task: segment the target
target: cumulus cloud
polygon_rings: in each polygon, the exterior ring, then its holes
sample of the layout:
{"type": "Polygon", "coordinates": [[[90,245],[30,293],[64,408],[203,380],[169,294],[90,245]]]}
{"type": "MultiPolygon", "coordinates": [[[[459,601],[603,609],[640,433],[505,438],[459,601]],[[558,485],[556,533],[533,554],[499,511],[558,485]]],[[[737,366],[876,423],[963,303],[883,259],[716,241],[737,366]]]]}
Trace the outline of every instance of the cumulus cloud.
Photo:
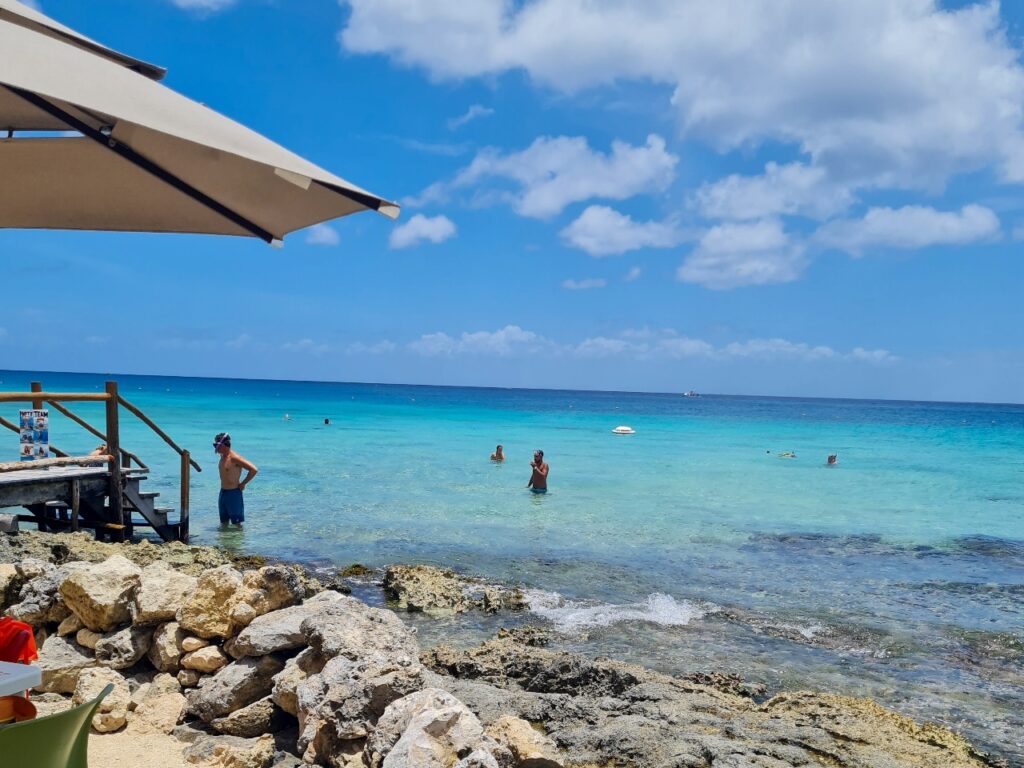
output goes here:
{"type": "Polygon", "coordinates": [[[824,219],[843,211],[854,201],[849,189],[830,180],[824,168],[811,166],[799,162],[782,165],[770,161],[761,176],[745,176],[734,174],[714,182],[702,185],[695,195],[699,209],[706,218],[744,220],[758,219],[778,215],[798,215],[818,219],[824,219]]]}
{"type": "Polygon", "coordinates": [[[744,286],[794,281],[806,266],[805,247],[801,244],[793,241],[784,230],[779,220],[770,218],[750,223],[726,223],[712,227],[703,235],[697,245],[677,270],[677,277],[680,281],[698,284],[711,289],[721,290],[744,286]]]}
{"type": "Polygon", "coordinates": [[[617,255],[645,247],[664,248],[675,246],[686,237],[674,224],[654,221],[642,222],[634,221],[631,217],[606,206],[592,205],[585,209],[580,216],[561,231],[561,236],[565,242],[595,257],[617,255]]]}
{"type": "Polygon", "coordinates": [[[662,191],[672,182],[678,158],[666,150],[665,141],[658,135],[649,135],[644,145],[635,146],[621,141],[614,141],[608,154],[593,150],[584,137],[540,137],[523,151],[506,153],[491,147],[483,150],[451,180],[434,184],[403,202],[414,207],[446,201],[455,190],[478,188],[478,203],[508,202],[519,215],[544,219],[558,214],[569,204],[595,198],[622,200],[641,194],[662,191]]]}
{"type": "Polygon", "coordinates": [[[638,279],[642,274],[642,268],[638,266],[634,266],[629,270],[623,278],[624,282],[632,282],[638,279]]]}
{"type": "Polygon", "coordinates": [[[403,224],[396,226],[392,231],[389,237],[389,247],[393,249],[400,249],[410,247],[423,242],[438,244],[456,235],[456,225],[444,215],[429,217],[420,214],[416,214],[403,224]]]}
{"type": "Polygon", "coordinates": [[[326,224],[321,223],[310,227],[306,236],[305,241],[307,244],[321,246],[336,246],[340,243],[340,238],[336,230],[326,224]]]}
{"type": "Polygon", "coordinates": [[[567,279],[562,282],[562,287],[568,290],[578,291],[602,288],[606,286],[607,281],[602,278],[585,278],[580,280],[572,279],[567,279]]]}
{"type": "Polygon", "coordinates": [[[225,9],[235,4],[238,0],[170,0],[174,5],[180,8],[191,11],[196,11],[202,13],[214,13],[225,9]]]}
{"type": "Polygon", "coordinates": [[[468,108],[466,112],[459,116],[448,120],[448,126],[450,130],[455,130],[476,119],[487,117],[494,114],[494,109],[477,104],[473,104],[468,108]]]}
{"type": "Polygon", "coordinates": [[[838,220],[822,225],[813,238],[819,246],[843,250],[855,256],[863,255],[865,250],[873,248],[915,249],[936,245],[964,244],[992,239],[1000,232],[999,220],[992,210],[980,205],[966,205],[959,211],[939,211],[930,207],[912,205],[896,209],[884,207],[870,208],[863,218],[838,220]]]}
{"type": "Polygon", "coordinates": [[[525,330],[516,325],[509,325],[494,331],[465,332],[456,338],[442,332],[426,334],[408,345],[411,350],[421,355],[431,357],[464,354],[507,356],[517,353],[528,352],[532,353],[551,348],[552,342],[533,332],[525,330]]]}
{"type": "Polygon", "coordinates": [[[1024,181],[1024,68],[1000,18],[998,2],[983,2],[950,9],[933,0],[864,0],[854,3],[822,3],[800,0],[763,3],[752,0],[605,0],[536,0],[529,2],[438,0],[426,6],[415,0],[349,0],[351,12],[339,40],[349,52],[387,55],[400,64],[422,68],[434,79],[463,79],[520,70],[539,83],[567,93],[614,83],[637,81],[666,85],[683,134],[726,150],[772,140],[794,146],[837,179],[887,186],[936,188],[954,173],[993,166],[1009,181],[1024,181]]]}

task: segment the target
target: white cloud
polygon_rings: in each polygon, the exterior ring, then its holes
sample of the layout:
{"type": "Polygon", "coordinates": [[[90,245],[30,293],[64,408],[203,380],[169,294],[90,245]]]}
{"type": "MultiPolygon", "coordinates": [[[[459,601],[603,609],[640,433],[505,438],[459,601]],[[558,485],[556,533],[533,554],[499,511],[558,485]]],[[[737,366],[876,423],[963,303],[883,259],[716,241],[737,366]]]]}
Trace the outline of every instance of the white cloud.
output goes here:
{"type": "Polygon", "coordinates": [[[770,218],[751,223],[726,223],[711,228],[701,238],[697,246],[676,271],[679,281],[695,283],[717,291],[743,286],[785,282],[796,280],[806,265],[805,250],[802,245],[791,240],[778,220],[770,218]]]}
{"type": "Polygon", "coordinates": [[[585,278],[580,280],[568,279],[562,282],[562,287],[568,290],[578,291],[602,288],[606,286],[607,281],[602,278],[585,278]]]}
{"type": "Polygon", "coordinates": [[[632,282],[638,279],[642,274],[642,268],[638,266],[634,266],[629,270],[623,278],[624,282],[632,282]]]}
{"type": "Polygon", "coordinates": [[[452,221],[443,215],[428,217],[421,214],[416,214],[403,224],[396,226],[392,231],[389,238],[389,246],[393,249],[399,249],[413,246],[425,241],[438,244],[456,235],[456,227],[452,221]]]}
{"type": "Polygon", "coordinates": [[[770,162],[765,165],[764,175],[746,176],[734,174],[714,182],[704,184],[696,193],[697,204],[702,214],[708,218],[746,220],[778,215],[799,215],[817,219],[827,218],[847,208],[853,201],[850,190],[829,180],[825,169],[797,162],[784,165],[770,162]]]}
{"type": "Polygon", "coordinates": [[[534,352],[552,349],[552,343],[538,334],[524,330],[516,325],[508,325],[496,331],[463,332],[459,337],[454,337],[442,332],[426,334],[408,345],[411,350],[424,356],[450,356],[458,354],[467,354],[508,356],[515,353],[534,352]]]}
{"type": "Polygon", "coordinates": [[[225,9],[235,4],[238,0],[170,0],[174,5],[182,9],[204,13],[214,13],[225,9]]]}
{"type": "Polygon", "coordinates": [[[584,137],[540,137],[524,150],[506,154],[494,148],[484,149],[450,181],[433,184],[418,195],[407,198],[402,202],[413,207],[445,201],[456,190],[485,186],[477,202],[509,202],[519,215],[545,219],[558,214],[569,204],[595,198],[622,200],[641,194],[663,191],[671,184],[678,158],[666,150],[665,141],[658,135],[649,135],[644,145],[635,146],[618,140],[612,142],[611,151],[606,154],[591,149],[584,137]],[[485,184],[511,183],[516,189],[512,192],[503,187],[487,188],[485,184]]]}
{"type": "Polygon", "coordinates": [[[395,343],[389,340],[384,340],[372,344],[368,344],[361,342],[355,342],[348,345],[345,350],[346,354],[353,355],[382,355],[393,351],[398,347],[395,343]]]}
{"type": "Polygon", "coordinates": [[[304,338],[299,340],[283,344],[282,349],[286,351],[304,353],[319,357],[331,350],[329,344],[317,342],[309,338],[304,338]]]}
{"type": "Polygon", "coordinates": [[[252,337],[248,333],[243,333],[232,339],[226,342],[225,346],[232,349],[241,349],[249,345],[252,341],[252,337]]]}
{"type": "Polygon", "coordinates": [[[561,231],[561,237],[571,245],[597,257],[616,255],[646,247],[665,248],[675,246],[686,237],[674,224],[653,221],[636,223],[631,217],[606,206],[592,205],[585,209],[579,217],[561,231]]]}
{"type": "Polygon", "coordinates": [[[823,3],[810,0],[651,0],[641,3],[624,0],[535,0],[531,2],[436,0],[428,5],[412,0],[349,0],[352,11],[339,39],[350,52],[384,54],[404,65],[424,68],[434,79],[462,79],[522,70],[539,83],[566,93],[625,81],[667,85],[683,134],[727,150],[773,140],[795,147],[836,179],[899,187],[937,188],[953,173],[994,166],[1008,180],[1024,181],[1024,70],[994,1],[947,9],[936,0],[867,0],[823,3]]]}
{"type": "Polygon", "coordinates": [[[871,208],[862,219],[835,220],[824,225],[814,234],[814,241],[821,246],[843,250],[858,257],[868,248],[891,248],[914,249],[937,245],[963,244],[992,239],[999,233],[999,220],[990,209],[977,205],[966,205],[959,211],[945,212],[922,206],[907,206],[900,208],[871,208]]]}
{"type": "Polygon", "coordinates": [[[834,349],[827,346],[811,346],[805,343],[796,343],[780,338],[771,338],[767,339],[753,339],[743,342],[734,342],[727,345],[720,351],[724,357],[742,358],[820,360],[836,358],[837,354],[834,349]]]}
{"type": "Polygon", "coordinates": [[[487,117],[494,114],[494,109],[477,104],[473,104],[468,108],[466,112],[459,116],[448,120],[448,126],[450,130],[455,130],[476,119],[487,117]]]}
{"type": "Polygon", "coordinates": [[[306,236],[305,241],[307,244],[321,246],[337,246],[340,242],[340,237],[336,230],[329,225],[321,223],[310,227],[306,236]]]}
{"type": "Polygon", "coordinates": [[[880,349],[868,350],[860,347],[856,347],[851,351],[847,357],[854,360],[878,364],[883,364],[896,362],[900,359],[885,349],[880,349]]]}

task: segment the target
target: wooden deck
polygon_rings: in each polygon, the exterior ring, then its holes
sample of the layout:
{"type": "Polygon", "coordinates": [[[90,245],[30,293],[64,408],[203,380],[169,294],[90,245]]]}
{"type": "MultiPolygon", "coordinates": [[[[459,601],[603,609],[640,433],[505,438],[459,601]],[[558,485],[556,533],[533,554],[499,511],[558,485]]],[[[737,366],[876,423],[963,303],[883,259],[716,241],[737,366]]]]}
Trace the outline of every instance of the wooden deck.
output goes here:
{"type": "Polygon", "coordinates": [[[104,467],[85,467],[71,466],[43,469],[27,469],[0,473],[0,507],[21,507],[53,501],[62,501],[71,504],[74,483],[78,483],[80,496],[104,496],[107,490],[109,471],[104,467]]]}

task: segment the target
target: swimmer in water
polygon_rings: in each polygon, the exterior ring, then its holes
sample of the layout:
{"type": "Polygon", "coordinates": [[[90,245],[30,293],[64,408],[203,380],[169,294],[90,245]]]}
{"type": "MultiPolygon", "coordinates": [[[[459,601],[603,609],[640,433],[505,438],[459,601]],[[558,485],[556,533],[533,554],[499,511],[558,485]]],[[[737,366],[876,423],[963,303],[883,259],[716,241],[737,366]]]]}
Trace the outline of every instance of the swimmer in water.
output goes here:
{"type": "Polygon", "coordinates": [[[501,462],[505,460],[505,456],[503,452],[503,446],[499,444],[496,447],[494,453],[491,453],[490,460],[496,462],[501,462]]]}
{"type": "Polygon", "coordinates": [[[837,454],[829,454],[827,458],[827,465],[831,466],[838,464],[837,454]]]}

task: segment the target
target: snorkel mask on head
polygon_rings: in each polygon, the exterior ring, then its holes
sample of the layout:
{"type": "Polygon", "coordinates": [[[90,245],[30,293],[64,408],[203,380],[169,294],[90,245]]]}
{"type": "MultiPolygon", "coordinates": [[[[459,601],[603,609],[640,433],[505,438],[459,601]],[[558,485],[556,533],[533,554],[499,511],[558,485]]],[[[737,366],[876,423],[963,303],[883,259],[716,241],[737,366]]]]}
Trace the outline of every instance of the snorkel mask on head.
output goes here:
{"type": "Polygon", "coordinates": [[[219,452],[219,448],[222,446],[230,447],[230,443],[231,439],[229,433],[220,433],[215,437],[213,446],[215,453],[219,452]]]}

